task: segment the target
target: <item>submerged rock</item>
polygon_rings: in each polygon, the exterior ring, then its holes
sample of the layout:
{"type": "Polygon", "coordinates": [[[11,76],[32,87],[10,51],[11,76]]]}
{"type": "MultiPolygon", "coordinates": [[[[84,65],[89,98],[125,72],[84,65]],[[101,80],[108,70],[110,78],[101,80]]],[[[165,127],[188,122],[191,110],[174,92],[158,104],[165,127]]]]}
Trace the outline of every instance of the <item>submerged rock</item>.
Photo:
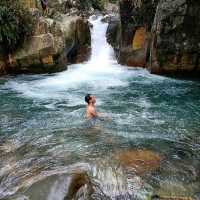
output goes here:
{"type": "Polygon", "coordinates": [[[159,169],[161,160],[161,158],[158,154],[148,150],[129,150],[131,151],[122,152],[115,156],[115,159],[120,162],[121,165],[131,170],[133,170],[136,174],[140,175],[144,175],[148,173],[156,170],[159,169]]]}

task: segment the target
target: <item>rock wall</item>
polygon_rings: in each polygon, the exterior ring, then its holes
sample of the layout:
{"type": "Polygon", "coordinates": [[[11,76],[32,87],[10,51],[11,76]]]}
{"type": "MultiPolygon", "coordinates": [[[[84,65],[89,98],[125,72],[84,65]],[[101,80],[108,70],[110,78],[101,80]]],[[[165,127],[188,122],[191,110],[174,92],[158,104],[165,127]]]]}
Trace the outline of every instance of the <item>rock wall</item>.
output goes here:
{"type": "Polygon", "coordinates": [[[87,59],[89,55],[90,49],[90,33],[87,21],[85,21],[80,17],[76,16],[72,17],[68,16],[64,16],[61,21],[57,21],[41,17],[37,23],[35,34],[25,42],[22,48],[15,52],[12,56],[12,62],[10,66],[7,70],[8,73],[49,73],[61,71],[67,69],[67,64],[81,62],[87,59]],[[82,32],[83,34],[79,34],[82,32]]]}
{"type": "MultiPolygon", "coordinates": [[[[86,18],[81,17],[81,16],[65,14],[61,12],[57,12],[56,16],[50,18],[47,16],[42,16],[39,9],[41,6],[38,1],[30,0],[20,0],[24,2],[24,6],[28,7],[36,19],[34,33],[31,37],[26,40],[20,49],[19,49],[10,56],[11,63],[8,64],[7,59],[0,54],[0,74],[15,73],[49,73],[61,71],[67,69],[67,64],[74,63],[83,62],[89,58],[91,43],[91,39],[89,25],[86,18]]],[[[56,10],[57,9],[56,5],[61,5],[58,1],[54,1],[60,4],[54,4],[56,10]]],[[[53,1],[50,1],[49,0],[50,6],[53,1]]]]}
{"type": "Polygon", "coordinates": [[[200,17],[199,13],[200,7],[200,1],[190,0],[119,0],[119,11],[120,17],[117,22],[110,22],[107,34],[108,41],[114,48],[119,63],[135,67],[147,67],[151,73],[162,74],[191,74],[200,75],[200,60],[200,17]],[[112,34],[113,39],[109,39],[112,34]]]}
{"type": "MultiPolygon", "coordinates": [[[[130,66],[137,66],[144,67],[146,66],[147,54],[148,48],[150,44],[151,34],[150,32],[154,14],[156,1],[150,2],[152,1],[130,0],[119,0],[119,21],[115,20],[115,27],[111,20],[109,26],[107,34],[108,38],[112,31],[115,32],[114,39],[111,43],[115,50],[117,58],[119,63],[130,66]]],[[[107,42],[110,42],[109,38],[107,42]]]]}
{"type": "Polygon", "coordinates": [[[153,34],[150,52],[152,53],[149,62],[149,70],[153,73],[160,73],[158,74],[167,73],[179,73],[179,74],[191,72],[200,74],[200,16],[199,12],[200,8],[200,1],[190,0],[163,0],[159,2],[155,16],[152,29],[152,36],[153,34]]]}

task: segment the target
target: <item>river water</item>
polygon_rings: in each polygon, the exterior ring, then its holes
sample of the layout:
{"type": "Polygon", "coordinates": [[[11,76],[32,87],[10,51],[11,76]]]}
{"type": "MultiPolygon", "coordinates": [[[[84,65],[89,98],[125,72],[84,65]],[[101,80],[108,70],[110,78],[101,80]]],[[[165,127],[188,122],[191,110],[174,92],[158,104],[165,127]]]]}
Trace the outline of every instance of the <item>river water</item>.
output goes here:
{"type": "MultiPolygon", "coordinates": [[[[192,80],[174,79],[150,74],[145,69],[130,68],[117,64],[112,48],[107,44],[105,35],[108,24],[101,22],[100,18],[93,18],[89,19],[93,25],[92,32],[92,55],[88,62],[69,66],[68,70],[60,73],[39,75],[22,75],[1,77],[0,82],[0,199],[37,200],[62,200],[66,194],[69,183],[69,177],[74,172],[86,171],[91,181],[97,183],[100,193],[92,199],[148,199],[152,194],[194,197],[198,196],[200,192],[200,87],[200,81],[192,80]],[[132,157],[139,150],[144,153],[153,152],[161,157],[160,167],[141,175],[139,173],[133,174],[124,166],[117,161],[116,156],[125,152],[132,152],[132,157]],[[93,127],[84,119],[85,106],[84,96],[88,93],[95,95],[97,100],[97,111],[106,114],[106,119],[97,121],[93,127]]],[[[79,199],[89,199],[83,196],[79,199]]]]}

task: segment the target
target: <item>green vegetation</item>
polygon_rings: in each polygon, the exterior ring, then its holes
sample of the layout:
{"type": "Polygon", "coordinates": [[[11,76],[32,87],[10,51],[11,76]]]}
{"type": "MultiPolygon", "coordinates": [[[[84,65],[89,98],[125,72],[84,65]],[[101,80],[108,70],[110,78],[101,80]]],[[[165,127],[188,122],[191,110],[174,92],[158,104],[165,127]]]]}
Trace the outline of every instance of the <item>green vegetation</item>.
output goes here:
{"type": "Polygon", "coordinates": [[[0,3],[0,47],[1,53],[7,56],[14,51],[23,44],[24,40],[30,35],[32,34],[34,24],[34,20],[32,16],[28,10],[21,5],[18,0],[1,0],[0,3]]]}
{"type": "Polygon", "coordinates": [[[105,3],[109,2],[112,3],[116,3],[119,1],[117,0],[80,0],[81,8],[81,9],[85,10],[83,9],[89,9],[87,8],[93,7],[95,9],[102,11],[104,8],[105,3]]]}

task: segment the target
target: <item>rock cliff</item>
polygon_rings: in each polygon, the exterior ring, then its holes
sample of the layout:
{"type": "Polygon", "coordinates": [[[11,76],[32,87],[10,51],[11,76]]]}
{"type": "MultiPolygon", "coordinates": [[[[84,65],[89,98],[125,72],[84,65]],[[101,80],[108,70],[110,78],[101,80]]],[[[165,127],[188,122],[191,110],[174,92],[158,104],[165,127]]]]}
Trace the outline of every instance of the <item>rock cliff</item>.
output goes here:
{"type": "Polygon", "coordinates": [[[152,1],[142,0],[119,0],[119,12],[120,16],[118,20],[111,21],[107,32],[107,39],[114,48],[119,63],[135,67],[147,67],[151,73],[162,74],[200,74],[200,66],[199,62],[200,56],[200,16],[198,12],[200,9],[200,2],[193,0],[156,0],[152,1]]]}
{"type": "Polygon", "coordinates": [[[163,1],[163,0],[158,3],[156,12],[153,23],[152,30],[152,38],[150,52],[149,66],[149,70],[153,73],[188,73],[188,72],[200,74],[200,16],[199,12],[200,8],[200,2],[193,0],[167,0],[163,1]]]}
{"type": "Polygon", "coordinates": [[[0,55],[0,74],[13,73],[48,73],[61,71],[67,69],[67,64],[72,63],[76,63],[84,61],[88,59],[90,52],[91,41],[89,25],[87,19],[74,13],[75,14],[65,13],[58,9],[62,1],[57,1],[49,0],[49,6],[54,6],[54,10],[58,11],[50,16],[42,16],[41,7],[40,2],[33,0],[20,0],[24,3],[22,4],[27,7],[35,18],[36,18],[36,22],[33,35],[25,40],[24,44],[16,51],[11,55],[11,62],[8,66],[4,56],[0,55]]]}

